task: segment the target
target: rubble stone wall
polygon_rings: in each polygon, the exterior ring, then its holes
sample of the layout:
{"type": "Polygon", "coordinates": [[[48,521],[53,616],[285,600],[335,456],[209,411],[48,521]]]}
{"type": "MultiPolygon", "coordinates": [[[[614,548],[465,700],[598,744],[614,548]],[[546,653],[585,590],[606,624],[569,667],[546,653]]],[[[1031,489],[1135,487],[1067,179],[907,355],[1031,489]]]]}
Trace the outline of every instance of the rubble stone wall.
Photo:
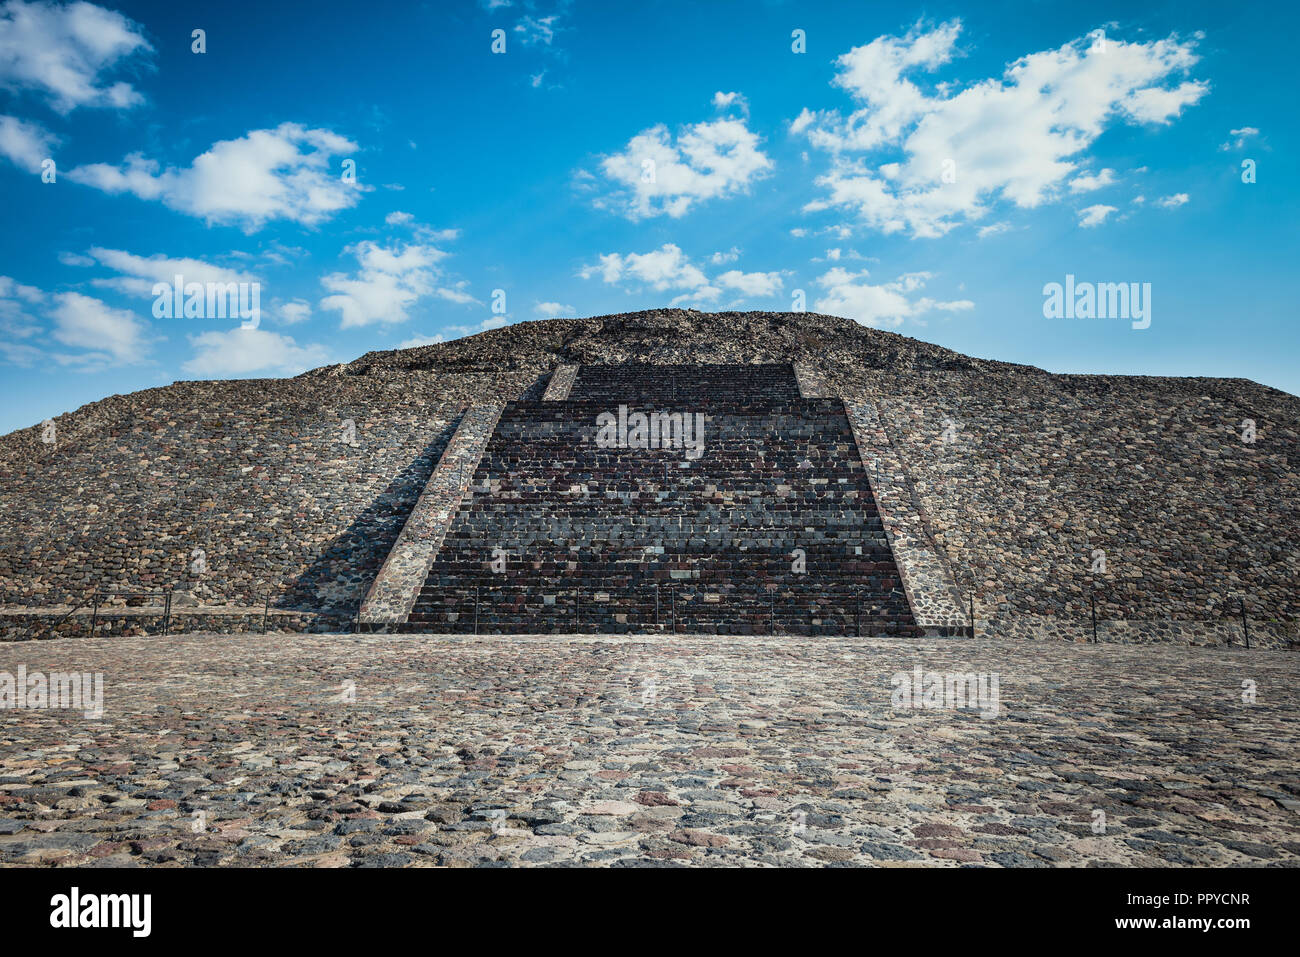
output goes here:
{"type": "Polygon", "coordinates": [[[580,367],[576,365],[560,365],[550,375],[543,398],[544,401],[562,401],[567,398],[577,377],[580,367]]]}
{"type": "Polygon", "coordinates": [[[873,400],[934,530],[962,585],[974,574],[977,616],[1087,619],[1089,592],[1094,590],[1100,617],[1120,620],[1214,620],[1237,613],[1240,599],[1253,619],[1295,619],[1300,614],[1300,465],[1297,459],[1300,400],[1249,382],[1230,380],[942,373],[867,383],[844,390],[873,400]],[[1241,441],[1246,419],[1256,423],[1255,442],[1241,441]]]}
{"type": "Polygon", "coordinates": [[[881,425],[878,410],[872,401],[862,401],[847,405],[847,414],[894,555],[903,578],[906,595],[918,626],[936,634],[958,633],[969,626],[969,613],[963,601],[963,593],[947,563],[947,557],[933,540],[926,516],[921,513],[905,468],[881,425]]]}
{"type": "Polygon", "coordinates": [[[464,414],[398,536],[362,605],[360,622],[370,624],[398,624],[406,621],[442,542],[467,493],[472,494],[471,484],[477,467],[502,411],[502,405],[482,404],[472,407],[464,414]]]}
{"type": "Polygon", "coordinates": [[[0,527],[0,606],[46,606],[80,602],[98,590],[158,592],[174,588],[195,604],[262,604],[269,593],[274,607],[356,610],[460,417],[463,406],[439,399],[433,382],[425,393],[387,388],[376,380],[180,383],[93,411],[93,427],[59,429],[65,438],[51,447],[29,442],[25,450],[8,449],[0,484],[6,519],[0,527]]]}

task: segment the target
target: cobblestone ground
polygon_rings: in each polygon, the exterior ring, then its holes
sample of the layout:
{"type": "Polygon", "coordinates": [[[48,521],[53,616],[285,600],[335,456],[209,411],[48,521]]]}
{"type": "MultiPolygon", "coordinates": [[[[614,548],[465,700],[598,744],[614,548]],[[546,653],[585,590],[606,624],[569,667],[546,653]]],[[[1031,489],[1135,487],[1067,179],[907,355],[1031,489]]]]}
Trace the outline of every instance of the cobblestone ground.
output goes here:
{"type": "Polygon", "coordinates": [[[1296,693],[1300,656],[1283,651],[955,640],[651,637],[194,636],[0,645],[0,670],[103,672],[105,712],[97,721],[72,711],[0,711],[0,864],[384,866],[528,864],[863,865],[1294,865],[1300,857],[1300,717],[1296,693]],[[922,671],[997,673],[1000,713],[942,709],[895,710],[890,676],[922,671]],[[1243,681],[1255,688],[1254,704],[1243,702],[1243,681]]]}

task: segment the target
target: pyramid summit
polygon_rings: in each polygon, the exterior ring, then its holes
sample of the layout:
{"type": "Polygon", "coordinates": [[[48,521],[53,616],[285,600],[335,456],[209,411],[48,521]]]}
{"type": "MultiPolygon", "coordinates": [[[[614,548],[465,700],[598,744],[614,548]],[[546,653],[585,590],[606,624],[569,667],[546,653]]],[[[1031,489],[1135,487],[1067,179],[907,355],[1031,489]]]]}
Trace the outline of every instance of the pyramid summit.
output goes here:
{"type": "Polygon", "coordinates": [[[683,364],[810,362],[831,368],[843,365],[846,372],[854,368],[943,371],[1030,367],[973,359],[944,348],[893,333],[870,328],[845,318],[809,313],[743,312],[706,313],[694,310],[662,309],[582,319],[552,319],[519,323],[466,338],[410,349],[368,353],[352,362],[314,370],[303,375],[369,375],[381,372],[426,370],[451,371],[481,368],[508,369],[536,362],[548,368],[558,363],[612,364],[617,363],[683,364]]]}

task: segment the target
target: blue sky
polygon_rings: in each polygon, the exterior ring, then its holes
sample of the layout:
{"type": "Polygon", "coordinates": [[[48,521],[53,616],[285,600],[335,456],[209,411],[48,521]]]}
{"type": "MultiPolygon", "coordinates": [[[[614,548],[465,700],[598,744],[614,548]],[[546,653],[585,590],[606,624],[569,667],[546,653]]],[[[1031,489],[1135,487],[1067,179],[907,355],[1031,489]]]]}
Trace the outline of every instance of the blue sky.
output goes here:
{"type": "Polygon", "coordinates": [[[1294,280],[1297,256],[1294,98],[1296,10],[1265,3],[981,4],[488,2],[484,0],[366,7],[324,0],[302,9],[267,3],[33,3],[0,1],[0,379],[5,385],[0,431],[23,427],[98,398],[184,379],[289,375],[331,361],[552,315],[585,316],[662,306],[825,311],[972,354],[1068,372],[1243,376],[1300,394],[1294,280]],[[1150,327],[1135,330],[1125,318],[1046,319],[1043,288],[1071,274],[1080,282],[1150,284],[1150,327]],[[188,282],[256,282],[259,321],[156,316],[154,283],[179,274],[188,282]],[[194,53],[193,30],[203,29],[206,52],[194,53]],[[499,28],[506,52],[491,51],[499,28]]]}

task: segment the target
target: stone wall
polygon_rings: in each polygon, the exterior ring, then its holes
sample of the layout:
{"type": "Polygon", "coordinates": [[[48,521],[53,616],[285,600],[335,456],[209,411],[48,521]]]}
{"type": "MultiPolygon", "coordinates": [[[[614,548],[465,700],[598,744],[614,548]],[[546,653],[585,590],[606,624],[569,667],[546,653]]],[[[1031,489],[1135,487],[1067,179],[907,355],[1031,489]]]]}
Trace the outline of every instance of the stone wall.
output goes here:
{"type": "Polygon", "coordinates": [[[406,622],[443,540],[467,493],[472,494],[471,484],[482,455],[502,411],[502,406],[483,404],[473,406],[465,413],[407,519],[362,605],[359,618],[361,624],[394,625],[406,622]]]}
{"type": "Polygon", "coordinates": [[[438,384],[431,376],[423,390],[360,379],[184,383],[103,403],[59,420],[58,444],[9,443],[0,490],[7,517],[0,529],[0,606],[47,606],[87,600],[95,590],[155,591],[175,588],[197,603],[261,604],[271,594],[274,606],[354,613],[452,432],[463,406],[438,399],[438,384]]]}
{"type": "Polygon", "coordinates": [[[875,404],[869,400],[848,404],[847,411],[860,455],[865,466],[890,545],[901,573],[909,603],[918,625],[931,634],[954,634],[966,631],[970,623],[969,609],[946,555],[934,538],[927,516],[915,495],[910,478],[882,424],[875,404]]]}
{"type": "Polygon", "coordinates": [[[559,365],[551,374],[548,380],[546,389],[543,395],[543,401],[564,401],[569,395],[574,382],[579,372],[580,366],[574,365],[559,365]]]}
{"type": "Polygon", "coordinates": [[[1294,621],[1246,620],[1231,615],[1209,620],[1164,620],[1098,619],[1095,631],[1090,617],[1068,619],[1037,616],[997,617],[985,620],[976,615],[975,624],[977,637],[1082,643],[1099,642],[1130,644],[1171,643],[1198,646],[1269,648],[1289,647],[1300,641],[1300,634],[1294,621]]]}
{"type": "Polygon", "coordinates": [[[1239,598],[1255,619],[1295,619],[1300,613],[1300,481],[1296,398],[1244,381],[1004,374],[999,375],[931,374],[838,385],[849,395],[873,400],[942,547],[962,584],[973,573],[978,616],[1087,619],[1089,592],[1095,589],[1099,616],[1119,620],[1212,620],[1236,615],[1239,598]],[[1241,440],[1243,419],[1255,420],[1257,439],[1252,445],[1241,440]]]}
{"type": "Polygon", "coordinates": [[[788,365],[712,366],[583,365],[567,402],[509,403],[475,475],[475,497],[459,512],[438,553],[410,620],[410,628],[439,631],[487,630],[508,632],[678,630],[682,632],[840,634],[917,634],[841,401],[801,399],[788,365]],[[630,412],[655,410],[703,416],[705,446],[696,460],[679,448],[603,447],[595,442],[598,415],[615,412],[623,404],[630,412]]]}
{"type": "Polygon", "coordinates": [[[833,397],[825,378],[817,367],[806,362],[796,362],[793,366],[800,394],[803,398],[828,398],[833,397]]]}

